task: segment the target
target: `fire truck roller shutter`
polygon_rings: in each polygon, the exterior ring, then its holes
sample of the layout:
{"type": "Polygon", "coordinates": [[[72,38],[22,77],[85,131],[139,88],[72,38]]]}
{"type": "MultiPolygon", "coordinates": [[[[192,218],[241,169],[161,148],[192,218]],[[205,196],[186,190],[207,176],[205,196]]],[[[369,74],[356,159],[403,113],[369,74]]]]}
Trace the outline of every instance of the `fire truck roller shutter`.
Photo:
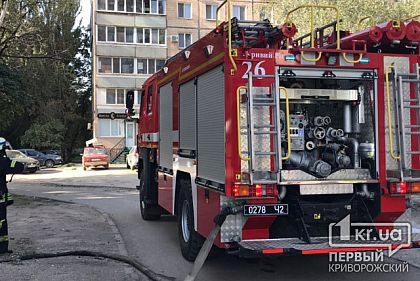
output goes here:
{"type": "Polygon", "coordinates": [[[159,153],[159,165],[163,170],[167,170],[168,172],[172,172],[173,158],[173,143],[172,108],[173,99],[172,94],[172,86],[170,82],[159,89],[159,153]]]}
{"type": "Polygon", "coordinates": [[[196,149],[196,87],[195,78],[185,83],[180,86],[179,109],[179,117],[180,151],[180,155],[194,158],[196,149]]]}
{"type": "MultiPolygon", "coordinates": [[[[197,84],[197,178],[208,180],[224,185],[225,183],[225,107],[224,79],[223,66],[220,65],[198,77],[197,84]]],[[[224,186],[217,189],[224,191],[224,186]]]]}

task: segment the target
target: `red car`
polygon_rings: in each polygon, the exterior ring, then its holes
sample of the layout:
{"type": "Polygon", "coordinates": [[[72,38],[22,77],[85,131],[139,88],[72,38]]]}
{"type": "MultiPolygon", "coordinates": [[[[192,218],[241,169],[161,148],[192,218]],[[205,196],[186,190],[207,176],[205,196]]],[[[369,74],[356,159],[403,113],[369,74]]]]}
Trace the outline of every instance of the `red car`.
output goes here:
{"type": "Polygon", "coordinates": [[[109,168],[110,160],[109,154],[108,154],[107,150],[103,147],[86,147],[82,156],[82,162],[84,171],[85,170],[89,167],[99,167],[101,166],[107,169],[109,168]]]}

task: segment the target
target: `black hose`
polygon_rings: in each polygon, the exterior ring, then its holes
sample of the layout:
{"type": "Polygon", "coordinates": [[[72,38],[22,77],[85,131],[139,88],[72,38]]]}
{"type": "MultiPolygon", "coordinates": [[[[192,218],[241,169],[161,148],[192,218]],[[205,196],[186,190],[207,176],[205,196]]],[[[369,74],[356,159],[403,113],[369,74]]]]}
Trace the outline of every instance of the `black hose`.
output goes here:
{"type": "Polygon", "coordinates": [[[126,256],[116,254],[112,254],[97,252],[82,250],[78,251],[68,251],[52,253],[38,253],[30,254],[19,256],[15,258],[5,259],[1,259],[0,263],[12,262],[28,260],[53,258],[71,256],[97,257],[104,258],[120,262],[127,264],[133,267],[153,281],[170,280],[175,280],[175,278],[166,276],[155,272],[149,269],[148,267],[134,259],[132,259],[126,256]]]}

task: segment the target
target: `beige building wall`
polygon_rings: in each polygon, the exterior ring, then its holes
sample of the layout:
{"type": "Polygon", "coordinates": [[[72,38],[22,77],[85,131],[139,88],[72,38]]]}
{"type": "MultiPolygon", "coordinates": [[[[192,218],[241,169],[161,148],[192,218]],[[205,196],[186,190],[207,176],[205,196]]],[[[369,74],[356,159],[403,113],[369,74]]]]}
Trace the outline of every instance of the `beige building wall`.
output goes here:
{"type": "MultiPolygon", "coordinates": [[[[215,5],[219,6],[223,1],[219,0],[167,0],[167,23],[168,33],[167,31],[168,39],[168,56],[171,57],[183,49],[178,46],[179,41],[173,40],[179,33],[190,33],[192,36],[192,42],[194,42],[206,35],[216,27],[216,19],[206,19],[206,5],[215,5]],[[191,4],[192,15],[190,19],[183,19],[178,17],[178,3],[187,3],[191,4]]],[[[267,5],[267,1],[238,0],[240,1],[232,1],[232,6],[241,6],[245,7],[245,14],[246,20],[259,20],[260,8],[267,5]]],[[[227,8],[225,6],[220,9],[219,16],[219,21],[225,21],[227,18],[227,8]]],[[[231,13],[233,18],[233,10],[232,8],[231,13]]]]}
{"type": "MultiPolygon", "coordinates": [[[[125,113],[125,104],[109,104],[106,99],[108,89],[113,89],[117,91],[121,89],[139,89],[150,74],[140,74],[135,72],[128,74],[98,73],[98,57],[117,57],[134,58],[135,69],[139,59],[149,59],[164,60],[180,52],[183,48],[179,44],[179,34],[189,34],[193,43],[213,30],[216,26],[216,19],[206,19],[206,5],[219,5],[224,1],[218,0],[166,0],[166,12],[162,14],[138,13],[136,9],[132,12],[111,11],[107,9],[98,9],[98,2],[106,3],[113,0],[92,0],[92,63],[94,92],[93,97],[93,135],[96,140],[110,149],[123,138],[128,139],[126,135],[128,127],[132,122],[121,120],[122,124],[111,124],[111,130],[119,126],[118,135],[108,136],[101,136],[101,127],[110,120],[97,118],[98,113],[125,113]],[[98,26],[145,28],[157,28],[166,30],[166,45],[147,45],[135,43],[104,42],[98,40],[98,26]],[[178,3],[191,4],[191,18],[187,19],[178,16],[178,3]]],[[[267,6],[264,1],[239,0],[232,1],[232,5],[245,7],[245,20],[259,20],[259,11],[262,6],[267,6]]],[[[219,21],[227,20],[227,11],[226,6],[220,9],[219,21]]],[[[135,108],[137,113],[139,108],[139,92],[135,90],[135,108]]]]}

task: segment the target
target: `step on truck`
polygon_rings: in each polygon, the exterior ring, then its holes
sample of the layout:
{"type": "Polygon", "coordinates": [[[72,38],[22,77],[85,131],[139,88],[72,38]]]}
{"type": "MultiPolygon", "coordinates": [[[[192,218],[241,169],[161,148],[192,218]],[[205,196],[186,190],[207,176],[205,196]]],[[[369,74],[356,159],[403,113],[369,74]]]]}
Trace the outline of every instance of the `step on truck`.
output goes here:
{"type": "MultiPolygon", "coordinates": [[[[164,212],[177,216],[179,237],[182,254],[187,260],[194,260],[203,242],[214,226],[213,219],[227,208],[241,210],[227,216],[213,245],[242,257],[285,254],[313,254],[346,251],[364,251],[384,248],[381,244],[356,241],[356,226],[362,226],[377,238],[380,231],[393,228],[392,224],[410,207],[410,193],[420,191],[420,157],[419,36],[419,21],[395,20],[352,33],[340,29],[341,21],[336,7],[307,5],[290,11],[283,26],[274,26],[267,20],[255,22],[231,18],[229,0],[216,9],[227,13],[229,20],[220,23],[218,19],[214,30],[165,62],[164,68],[148,78],[142,86],[138,142],[141,216],[146,220],[157,220],[164,212]],[[298,28],[291,21],[296,14],[325,8],[334,12],[336,20],[324,26],[315,28],[312,15],[310,33],[294,39],[298,28]]],[[[406,242],[390,242],[391,247],[410,248],[419,246],[419,235],[405,232],[406,242]]]]}

